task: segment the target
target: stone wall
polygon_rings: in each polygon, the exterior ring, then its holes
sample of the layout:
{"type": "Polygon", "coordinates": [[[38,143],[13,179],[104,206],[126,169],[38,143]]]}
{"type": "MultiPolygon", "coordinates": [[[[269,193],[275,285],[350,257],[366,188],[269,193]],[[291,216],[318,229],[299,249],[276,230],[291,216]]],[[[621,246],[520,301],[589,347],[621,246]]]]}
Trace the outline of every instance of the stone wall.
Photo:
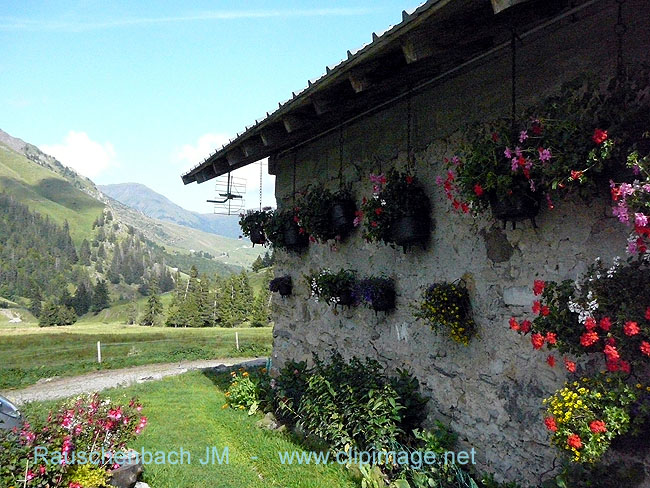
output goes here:
{"type": "MultiPolygon", "coordinates": [[[[336,349],[345,356],[369,356],[380,360],[388,368],[407,367],[419,378],[424,394],[430,397],[429,420],[436,418],[450,422],[465,447],[474,446],[482,469],[495,471],[505,478],[536,483],[552,466],[556,451],[548,446],[548,437],[541,421],[542,401],[565,380],[561,367],[548,368],[543,355],[532,350],[529,339],[508,330],[508,318],[528,314],[532,300],[533,279],[558,280],[577,277],[597,255],[606,260],[624,253],[626,231],[610,215],[607,195],[589,202],[560,202],[553,211],[543,210],[537,220],[538,230],[523,222],[516,230],[505,230],[487,218],[477,220],[453,212],[434,181],[443,158],[453,155],[456,135],[463,123],[507,115],[510,108],[510,55],[508,50],[413,97],[413,126],[417,176],[424,182],[433,205],[434,230],[428,250],[404,252],[384,245],[364,242],[358,230],[333,252],[327,244],[313,244],[301,255],[278,252],[277,276],[289,273],[294,279],[294,295],[285,299],[274,297],[274,368],[291,359],[301,360],[336,349]],[[340,310],[309,300],[309,289],[302,275],[323,267],[357,269],[360,275],[385,274],[397,280],[397,309],[387,316],[362,307],[340,310]],[[468,277],[473,311],[480,333],[465,348],[413,318],[411,305],[419,298],[424,286],[436,281],[455,281],[462,276],[468,277]]],[[[586,12],[528,38],[519,48],[518,78],[521,107],[555,92],[560,84],[586,70],[605,75],[615,73],[615,1],[602,1],[586,12]]],[[[358,201],[371,191],[368,174],[406,165],[407,110],[405,100],[344,129],[344,179],[351,184],[358,201]]],[[[339,150],[338,133],[320,139],[296,151],[296,190],[300,191],[312,182],[338,188],[339,150]]],[[[627,1],[625,10],[645,13],[627,17],[626,60],[649,60],[650,1],[627,1]]],[[[276,196],[280,205],[291,203],[293,191],[293,154],[277,161],[276,196]]]]}

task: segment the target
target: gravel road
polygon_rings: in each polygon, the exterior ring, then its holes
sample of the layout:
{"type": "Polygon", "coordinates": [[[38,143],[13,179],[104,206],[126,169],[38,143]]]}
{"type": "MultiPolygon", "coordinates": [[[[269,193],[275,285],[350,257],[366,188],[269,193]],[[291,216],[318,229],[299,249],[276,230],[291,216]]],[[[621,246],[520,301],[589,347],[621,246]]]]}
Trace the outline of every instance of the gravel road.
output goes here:
{"type": "Polygon", "coordinates": [[[203,370],[238,365],[246,367],[257,367],[266,365],[266,358],[230,358],[226,359],[188,361],[177,363],[166,363],[140,366],[122,369],[96,371],[84,375],[69,377],[57,377],[50,379],[44,379],[33,385],[20,390],[5,390],[0,393],[18,406],[33,401],[43,401],[60,399],[81,394],[104,390],[115,387],[123,387],[148,381],[159,380],[167,376],[178,375],[193,370],[203,370]]]}

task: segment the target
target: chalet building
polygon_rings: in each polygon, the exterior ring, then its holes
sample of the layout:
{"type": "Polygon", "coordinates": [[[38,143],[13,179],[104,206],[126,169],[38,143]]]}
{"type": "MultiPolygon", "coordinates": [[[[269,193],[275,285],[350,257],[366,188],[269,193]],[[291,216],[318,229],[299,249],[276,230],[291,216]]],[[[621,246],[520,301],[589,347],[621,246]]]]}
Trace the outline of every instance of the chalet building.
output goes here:
{"type": "Polygon", "coordinates": [[[409,167],[423,185],[431,203],[431,235],[426,249],[403,249],[366,241],[358,229],[333,249],[331,243],[312,243],[303,253],[277,252],[276,275],[292,275],[294,287],[291,297],[275,297],[273,367],[335,349],[345,356],[375,357],[390,369],[407,368],[418,377],[423,393],[429,397],[428,418],[450,423],[463,447],[475,447],[479,468],[497,473],[497,477],[535,484],[552,468],[558,452],[550,446],[541,401],[562,385],[567,376],[563,367],[549,368],[543,355],[531,347],[530,338],[509,330],[509,318],[530,316],[533,280],[560,280],[578,277],[598,255],[606,262],[625,252],[625,233],[611,214],[607,194],[600,199],[564,201],[553,209],[542,208],[534,225],[526,220],[506,229],[487,214],[476,217],[453,211],[435,177],[446,174],[443,161],[455,154],[462,128],[471,123],[509,117],[514,104],[519,109],[538,103],[584,72],[613,77],[622,63],[630,68],[650,61],[650,0],[429,0],[414,10],[402,12],[401,22],[381,34],[372,33],[372,41],[333,66],[290,98],[183,176],[184,184],[201,183],[267,157],[269,173],[276,175],[275,193],[279,208],[291,208],[296,193],[316,184],[336,191],[341,183],[349,185],[358,204],[373,193],[369,175],[409,167]],[[320,268],[352,268],[362,275],[382,275],[395,280],[397,308],[389,314],[362,307],[336,308],[309,299],[310,291],[302,276],[320,268]],[[478,333],[465,347],[413,317],[413,306],[429,283],[462,279],[467,283],[478,333]]]}

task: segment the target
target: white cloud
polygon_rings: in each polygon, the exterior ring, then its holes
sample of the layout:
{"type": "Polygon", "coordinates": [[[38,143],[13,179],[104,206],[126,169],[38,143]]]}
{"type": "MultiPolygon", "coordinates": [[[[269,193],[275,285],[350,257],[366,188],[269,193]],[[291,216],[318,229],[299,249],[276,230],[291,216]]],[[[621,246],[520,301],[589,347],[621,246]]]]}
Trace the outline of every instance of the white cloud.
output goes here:
{"type": "MultiPolygon", "coordinates": [[[[194,144],[185,144],[174,154],[174,159],[185,164],[188,169],[197,165],[229,141],[229,135],[217,133],[209,133],[200,136],[194,144]]],[[[260,163],[256,162],[234,171],[231,176],[246,179],[246,191],[244,197],[246,208],[258,208],[260,199],[259,191],[260,187],[260,163]]],[[[275,176],[268,174],[268,162],[266,158],[262,162],[263,167],[262,184],[262,206],[275,206],[275,176]]],[[[204,186],[210,185],[214,187],[215,179],[201,184],[204,186]]]]}
{"type": "Polygon", "coordinates": [[[79,173],[90,178],[94,178],[99,174],[107,169],[117,166],[116,155],[113,145],[109,142],[100,143],[92,140],[86,132],[78,132],[71,129],[66,136],[62,144],[43,145],[39,146],[42,151],[55,157],[63,164],[73,169],[79,173]]]}

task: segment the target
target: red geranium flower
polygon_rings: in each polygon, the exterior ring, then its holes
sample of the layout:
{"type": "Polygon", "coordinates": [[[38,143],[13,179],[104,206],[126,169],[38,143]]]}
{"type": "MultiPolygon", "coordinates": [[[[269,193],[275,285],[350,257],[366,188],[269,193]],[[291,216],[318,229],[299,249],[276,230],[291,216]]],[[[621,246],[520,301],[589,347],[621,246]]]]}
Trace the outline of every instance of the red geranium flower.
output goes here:
{"type": "Polygon", "coordinates": [[[581,171],[571,170],[570,178],[568,179],[573,180],[579,180],[583,174],[583,172],[581,171]]]}
{"type": "Polygon", "coordinates": [[[645,312],[645,318],[646,320],[650,320],[650,307],[648,307],[645,312]]]}
{"type": "Polygon", "coordinates": [[[544,344],[544,337],[541,333],[536,333],[531,336],[531,342],[533,346],[536,350],[541,348],[544,344]]]}
{"type": "Polygon", "coordinates": [[[534,283],[533,289],[535,297],[536,296],[538,296],[542,294],[546,284],[545,281],[539,280],[535,280],[534,283]]]}
{"type": "Polygon", "coordinates": [[[511,317],[511,318],[509,321],[510,328],[513,330],[518,331],[520,330],[520,326],[516,319],[513,317],[511,317]]]}
{"type": "Polygon", "coordinates": [[[547,417],[543,420],[548,430],[555,432],[558,430],[555,419],[552,417],[547,417]]]}
{"type": "Polygon", "coordinates": [[[533,134],[533,135],[538,136],[542,134],[543,128],[541,124],[536,123],[534,124],[533,124],[531,129],[533,134]]]}
{"type": "Polygon", "coordinates": [[[462,203],[461,205],[461,209],[463,213],[469,213],[469,207],[467,203],[462,203]]]}
{"type": "Polygon", "coordinates": [[[383,209],[380,207],[379,207],[375,209],[375,214],[379,216],[380,215],[383,213],[383,209]]]}
{"type": "Polygon", "coordinates": [[[552,345],[556,344],[557,340],[557,336],[556,333],[551,332],[547,332],[545,339],[546,341],[547,342],[552,345]]]}
{"type": "Polygon", "coordinates": [[[475,184],[473,189],[476,196],[480,197],[483,195],[484,191],[481,185],[477,183],[478,184],[475,184]]]}
{"type": "Polygon", "coordinates": [[[526,333],[530,332],[532,324],[529,320],[523,320],[521,324],[521,331],[524,333],[526,333]]]}
{"type": "Polygon", "coordinates": [[[498,142],[500,138],[498,134],[499,133],[493,132],[492,134],[492,138],[493,142],[498,142]]]}
{"type": "Polygon", "coordinates": [[[541,309],[541,305],[540,301],[534,301],[532,307],[532,312],[536,314],[539,314],[541,309]]]}
{"type": "Polygon", "coordinates": [[[649,343],[646,341],[642,341],[640,347],[641,353],[647,356],[650,356],[650,343],[649,343]]]}
{"type": "Polygon", "coordinates": [[[610,319],[609,317],[605,317],[601,319],[599,324],[601,329],[605,331],[609,331],[611,327],[612,324],[610,319]]]}
{"type": "Polygon", "coordinates": [[[370,223],[371,227],[376,228],[378,225],[379,224],[375,221],[371,221],[370,223]]]}
{"type": "Polygon", "coordinates": [[[637,322],[631,321],[627,321],[624,326],[624,331],[625,335],[629,336],[633,336],[639,333],[640,332],[640,328],[638,326],[637,322]]]}
{"type": "Polygon", "coordinates": [[[568,446],[573,448],[578,449],[582,448],[582,442],[580,438],[577,434],[572,434],[568,436],[567,440],[567,444],[568,446]]]}
{"type": "Polygon", "coordinates": [[[620,360],[619,364],[621,371],[627,374],[629,374],[631,371],[631,366],[629,362],[622,360],[620,360]]]}
{"type": "Polygon", "coordinates": [[[548,316],[550,313],[550,308],[547,306],[545,305],[541,307],[541,315],[544,316],[548,316]]]}
{"type": "Polygon", "coordinates": [[[564,360],[565,368],[571,373],[575,373],[576,371],[576,363],[566,358],[564,358],[564,360]]]}
{"type": "Polygon", "coordinates": [[[591,331],[585,333],[581,336],[580,341],[581,345],[585,347],[588,347],[596,343],[599,339],[598,333],[591,331]]]}
{"type": "Polygon", "coordinates": [[[619,362],[618,360],[607,360],[606,363],[607,370],[610,372],[615,372],[619,371],[620,367],[619,362]]]}
{"type": "Polygon", "coordinates": [[[605,346],[603,351],[606,356],[608,361],[617,361],[621,358],[616,348],[612,345],[609,344],[605,346]]]}
{"type": "Polygon", "coordinates": [[[554,367],[556,363],[555,357],[552,355],[548,355],[546,361],[549,366],[554,367]]]}
{"type": "Polygon", "coordinates": [[[406,183],[410,185],[413,181],[413,176],[407,175],[406,178],[406,183]]]}
{"type": "Polygon", "coordinates": [[[595,319],[592,317],[588,317],[585,322],[585,328],[589,331],[591,331],[595,329],[597,324],[596,323],[595,319]]]}
{"type": "Polygon", "coordinates": [[[608,134],[607,131],[597,128],[596,128],[592,137],[592,140],[598,145],[602,144],[608,138],[608,134]]]}
{"type": "Polygon", "coordinates": [[[589,424],[590,430],[594,433],[603,433],[607,431],[605,422],[604,422],[600,420],[594,420],[589,424]]]}

